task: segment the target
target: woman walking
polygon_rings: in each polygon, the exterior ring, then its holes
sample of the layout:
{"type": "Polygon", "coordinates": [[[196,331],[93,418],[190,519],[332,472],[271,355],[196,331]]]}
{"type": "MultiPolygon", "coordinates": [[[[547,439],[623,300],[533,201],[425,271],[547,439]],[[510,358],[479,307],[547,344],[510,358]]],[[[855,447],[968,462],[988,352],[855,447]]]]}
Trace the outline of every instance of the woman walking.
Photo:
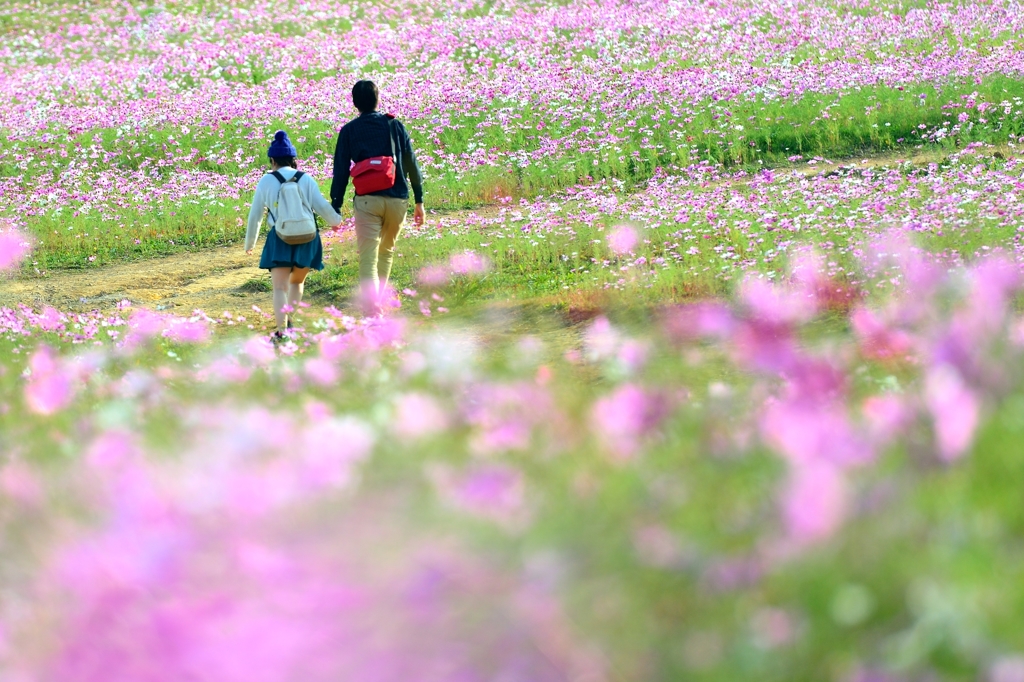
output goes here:
{"type": "Polygon", "coordinates": [[[341,217],[323,196],[316,182],[312,177],[297,170],[297,152],[285,131],[277,131],[267,153],[272,171],[262,177],[257,186],[249,214],[245,245],[245,254],[251,254],[257,239],[264,212],[268,213],[268,232],[259,264],[260,268],[270,270],[273,289],[273,303],[277,328],[273,336],[275,341],[284,339],[284,329],[292,327],[287,309],[294,311],[302,300],[305,278],[311,270],[323,270],[323,249],[318,228],[312,239],[300,244],[286,243],[275,230],[276,217],[279,213],[279,199],[286,183],[295,182],[302,209],[312,220],[314,211],[330,226],[340,225],[341,217]]]}

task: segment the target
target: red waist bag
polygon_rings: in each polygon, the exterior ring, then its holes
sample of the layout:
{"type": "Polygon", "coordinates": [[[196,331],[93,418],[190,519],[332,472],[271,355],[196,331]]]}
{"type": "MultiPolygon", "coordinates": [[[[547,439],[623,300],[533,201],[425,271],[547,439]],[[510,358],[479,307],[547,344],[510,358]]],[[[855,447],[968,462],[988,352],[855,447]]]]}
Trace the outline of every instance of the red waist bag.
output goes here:
{"type": "Polygon", "coordinates": [[[363,195],[391,188],[395,185],[395,164],[393,158],[388,156],[381,156],[366,159],[355,164],[349,172],[357,195],[363,195]]]}
{"type": "Polygon", "coordinates": [[[354,164],[350,171],[356,195],[364,195],[392,188],[395,184],[396,166],[394,137],[391,124],[392,117],[389,113],[387,122],[392,149],[392,156],[371,157],[354,164]]]}

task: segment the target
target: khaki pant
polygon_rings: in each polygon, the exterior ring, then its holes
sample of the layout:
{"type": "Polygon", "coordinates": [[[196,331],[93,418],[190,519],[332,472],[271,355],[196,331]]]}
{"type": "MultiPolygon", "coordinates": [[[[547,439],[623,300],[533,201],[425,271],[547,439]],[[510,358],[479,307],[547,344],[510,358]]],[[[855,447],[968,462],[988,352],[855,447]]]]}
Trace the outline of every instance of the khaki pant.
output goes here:
{"type": "Polygon", "coordinates": [[[392,266],[395,242],[404,223],[408,209],[408,199],[368,195],[355,197],[353,202],[356,234],[359,257],[359,279],[365,295],[374,294],[375,296],[383,292],[387,284],[392,266]]]}

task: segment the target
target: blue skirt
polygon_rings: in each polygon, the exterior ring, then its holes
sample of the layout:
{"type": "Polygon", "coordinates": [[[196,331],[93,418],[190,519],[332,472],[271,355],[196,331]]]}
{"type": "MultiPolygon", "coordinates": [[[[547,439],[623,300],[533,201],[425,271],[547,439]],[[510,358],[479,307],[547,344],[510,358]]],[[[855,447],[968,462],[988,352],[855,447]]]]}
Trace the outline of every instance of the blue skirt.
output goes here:
{"type": "Polygon", "coordinates": [[[316,237],[312,241],[299,245],[289,245],[282,241],[276,234],[276,230],[270,229],[264,245],[259,265],[260,269],[269,269],[281,267],[300,268],[310,268],[316,270],[322,270],[324,266],[322,261],[323,253],[322,241],[318,230],[316,237]]]}

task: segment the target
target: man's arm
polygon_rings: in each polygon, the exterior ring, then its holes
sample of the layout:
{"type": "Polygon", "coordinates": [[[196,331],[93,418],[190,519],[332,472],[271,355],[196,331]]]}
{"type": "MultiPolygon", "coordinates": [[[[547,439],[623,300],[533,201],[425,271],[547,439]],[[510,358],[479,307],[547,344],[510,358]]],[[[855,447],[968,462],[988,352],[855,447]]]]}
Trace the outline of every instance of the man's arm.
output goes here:
{"type": "Polygon", "coordinates": [[[413,191],[415,203],[419,204],[423,203],[422,175],[416,158],[411,146],[403,153],[403,167],[406,171],[409,183],[413,191]]]}
{"type": "Polygon", "coordinates": [[[351,160],[350,152],[342,129],[339,133],[334,156],[333,178],[330,193],[332,207],[336,212],[340,212],[349,179],[351,160]]]}
{"type": "Polygon", "coordinates": [[[402,155],[402,163],[414,195],[414,221],[416,225],[422,225],[425,219],[423,205],[422,175],[412,147],[411,140],[403,126],[404,140],[402,155]]]}

